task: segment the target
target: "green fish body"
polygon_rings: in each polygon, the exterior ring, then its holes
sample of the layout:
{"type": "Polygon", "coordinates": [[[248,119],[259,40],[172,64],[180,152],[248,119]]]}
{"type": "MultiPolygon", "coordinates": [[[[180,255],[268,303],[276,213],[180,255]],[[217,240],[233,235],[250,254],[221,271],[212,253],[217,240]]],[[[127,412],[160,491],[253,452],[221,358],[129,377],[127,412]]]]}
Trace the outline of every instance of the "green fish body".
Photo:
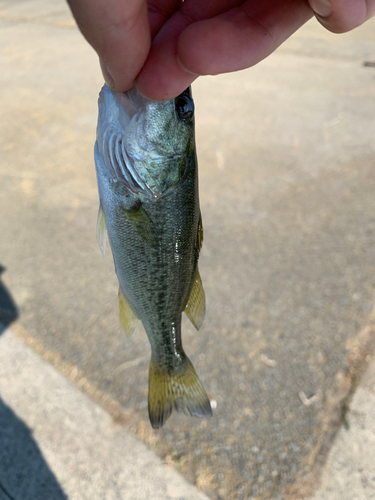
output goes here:
{"type": "Polygon", "coordinates": [[[210,403],[193,367],[183,349],[181,339],[181,315],[184,310],[197,329],[202,325],[205,309],[205,297],[198,269],[198,260],[203,238],[203,232],[199,206],[194,129],[194,105],[189,88],[174,100],[154,103],[144,98],[134,89],[124,94],[113,93],[104,85],[99,98],[99,116],[95,149],[95,159],[100,202],[97,230],[98,241],[104,257],[106,232],[110,243],[119,282],[120,323],[125,334],[130,335],[135,327],[137,319],[141,320],[148,336],[152,352],[149,374],[149,415],[152,426],[157,429],[162,426],[174,408],[197,417],[208,417],[212,415],[210,403]]]}

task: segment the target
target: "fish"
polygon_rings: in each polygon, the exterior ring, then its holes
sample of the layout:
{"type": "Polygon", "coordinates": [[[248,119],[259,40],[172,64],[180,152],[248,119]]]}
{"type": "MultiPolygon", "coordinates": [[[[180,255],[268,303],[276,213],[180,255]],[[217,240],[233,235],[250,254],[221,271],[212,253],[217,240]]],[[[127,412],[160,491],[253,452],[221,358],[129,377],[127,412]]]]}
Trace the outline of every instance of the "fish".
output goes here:
{"type": "Polygon", "coordinates": [[[190,87],[174,99],[158,102],[148,100],[134,87],[126,93],[114,93],[105,84],[99,95],[99,113],[94,154],[100,203],[97,224],[97,238],[103,257],[108,235],[119,285],[120,326],[125,334],[130,337],[139,319],[143,324],[151,346],[149,373],[148,414],[153,429],[161,428],[174,409],[189,415],[202,418],[213,416],[210,401],[191,362],[183,349],[181,335],[181,318],[184,311],[197,330],[201,327],[205,313],[205,296],[198,268],[198,260],[203,240],[203,229],[198,196],[198,176],[195,140],[194,105],[190,87]]]}

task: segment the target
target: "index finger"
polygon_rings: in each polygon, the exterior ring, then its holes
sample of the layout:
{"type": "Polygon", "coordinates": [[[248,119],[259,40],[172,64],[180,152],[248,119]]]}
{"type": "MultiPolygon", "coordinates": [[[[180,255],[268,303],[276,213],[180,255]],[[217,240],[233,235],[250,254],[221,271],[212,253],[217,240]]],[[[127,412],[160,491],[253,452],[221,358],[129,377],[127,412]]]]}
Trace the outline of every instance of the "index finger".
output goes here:
{"type": "Polygon", "coordinates": [[[241,0],[221,2],[214,0],[186,0],[180,10],[173,14],[154,39],[149,56],[137,79],[137,84],[143,93],[156,100],[171,99],[180,93],[200,75],[215,74],[234,71],[252,66],[270,54],[313,15],[308,3],[300,0],[248,0],[244,2],[241,0]]]}

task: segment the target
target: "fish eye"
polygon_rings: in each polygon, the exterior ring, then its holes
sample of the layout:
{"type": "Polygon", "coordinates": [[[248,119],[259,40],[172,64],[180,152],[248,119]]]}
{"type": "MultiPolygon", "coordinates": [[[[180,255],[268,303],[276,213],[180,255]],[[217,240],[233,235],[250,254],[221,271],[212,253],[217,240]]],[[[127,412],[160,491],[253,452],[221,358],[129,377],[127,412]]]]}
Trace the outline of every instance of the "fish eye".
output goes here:
{"type": "Polygon", "coordinates": [[[181,120],[185,121],[189,119],[193,116],[194,110],[194,104],[192,100],[189,96],[184,93],[180,95],[175,99],[175,108],[178,115],[181,120]]]}

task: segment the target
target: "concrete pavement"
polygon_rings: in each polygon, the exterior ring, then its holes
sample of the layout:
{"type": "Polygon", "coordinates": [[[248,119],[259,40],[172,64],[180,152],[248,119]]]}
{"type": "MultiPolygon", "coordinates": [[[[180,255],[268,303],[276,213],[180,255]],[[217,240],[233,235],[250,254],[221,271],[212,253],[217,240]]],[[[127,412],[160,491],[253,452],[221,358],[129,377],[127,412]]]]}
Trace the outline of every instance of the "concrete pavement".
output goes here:
{"type": "Polygon", "coordinates": [[[111,416],[70,383],[59,373],[18,339],[8,330],[0,336],[0,500],[151,500],[209,500],[206,496],[188,483],[172,468],[166,465],[141,442],[113,421],[111,416]]]}
{"type": "Polygon", "coordinates": [[[98,201],[92,154],[97,113],[96,99],[102,82],[96,55],[79,34],[64,2],[41,0],[0,2],[0,214],[0,258],[2,287],[7,290],[19,320],[12,328],[23,327],[24,337],[62,373],[79,373],[73,380],[96,401],[98,393],[114,401],[128,417],[121,423],[213,499],[263,499],[300,498],[315,486],[318,468],[324,463],[362,364],[373,349],[373,336],[367,328],[375,297],[375,206],[374,141],[375,131],[374,68],[364,64],[375,60],[374,21],[346,35],[334,36],[312,20],[267,60],[245,72],[200,80],[194,85],[200,177],[200,193],[205,237],[199,266],[207,296],[207,317],[199,334],[185,321],[183,327],[183,343],[216,407],[213,418],[205,422],[174,414],[163,429],[154,433],[147,420],[147,376],[150,346],[141,327],[126,345],[118,327],[117,284],[110,255],[103,262],[94,236],[98,201]]]}
{"type": "Polygon", "coordinates": [[[331,449],[320,480],[320,485],[311,500],[370,500],[375,499],[375,361],[373,357],[356,390],[345,415],[345,423],[341,428],[331,449]]]}
{"type": "MultiPolygon", "coordinates": [[[[165,464],[149,449],[120,425],[104,410],[91,400],[7,329],[0,338],[0,500],[146,500],[209,500],[206,496],[184,480],[175,470],[165,464]]],[[[309,500],[372,500],[375,495],[375,357],[367,359],[368,366],[345,413],[345,424],[338,433],[325,463],[315,493],[309,500]]]]}

